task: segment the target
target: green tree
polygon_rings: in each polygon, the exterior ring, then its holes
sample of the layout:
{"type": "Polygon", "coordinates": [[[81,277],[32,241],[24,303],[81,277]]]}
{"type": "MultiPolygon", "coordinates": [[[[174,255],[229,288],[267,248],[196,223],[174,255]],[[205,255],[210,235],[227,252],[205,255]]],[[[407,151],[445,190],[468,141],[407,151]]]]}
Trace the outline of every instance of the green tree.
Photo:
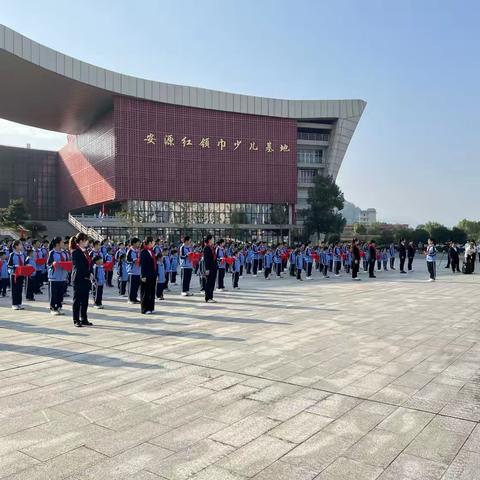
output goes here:
{"type": "Polygon", "coordinates": [[[366,235],[367,233],[367,229],[365,225],[363,224],[357,224],[359,223],[355,224],[354,225],[353,229],[356,234],[361,235],[366,235]]]}
{"type": "Polygon", "coordinates": [[[395,243],[399,243],[402,238],[408,241],[412,239],[412,234],[413,230],[410,228],[398,228],[400,229],[396,230],[394,235],[395,237],[395,243]]]}
{"type": "Polygon", "coordinates": [[[346,221],[339,211],[344,207],[344,196],[340,189],[336,184],[331,176],[324,176],[318,175],[314,178],[313,187],[309,189],[308,198],[308,203],[310,208],[306,211],[305,220],[305,231],[308,236],[315,234],[340,234],[345,226],[346,221]]]}
{"type": "Polygon", "coordinates": [[[25,204],[23,199],[12,199],[7,207],[0,210],[0,222],[6,226],[12,227],[16,226],[21,225],[29,218],[25,204]]]}
{"type": "Polygon", "coordinates": [[[479,240],[480,238],[480,222],[467,220],[468,219],[463,219],[458,223],[457,228],[458,228],[464,231],[470,239],[479,240]]]}
{"type": "Polygon", "coordinates": [[[424,228],[418,228],[420,227],[419,225],[416,229],[411,232],[411,239],[415,244],[422,243],[422,244],[426,243],[428,238],[430,235],[429,231],[428,231],[424,228]]]}
{"type": "Polygon", "coordinates": [[[466,232],[462,229],[457,227],[453,227],[451,233],[451,240],[456,243],[463,245],[467,242],[468,237],[466,232]]]}
{"type": "Polygon", "coordinates": [[[439,224],[431,227],[430,234],[438,243],[443,244],[444,244],[450,240],[452,234],[451,230],[444,226],[439,224]]]}

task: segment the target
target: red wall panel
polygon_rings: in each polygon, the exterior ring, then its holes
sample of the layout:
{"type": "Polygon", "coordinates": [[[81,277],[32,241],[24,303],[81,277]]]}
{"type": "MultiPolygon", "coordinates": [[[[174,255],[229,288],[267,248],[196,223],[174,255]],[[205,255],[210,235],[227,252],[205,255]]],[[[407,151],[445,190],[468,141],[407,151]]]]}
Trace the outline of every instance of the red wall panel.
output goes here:
{"type": "Polygon", "coordinates": [[[296,203],[296,150],[297,128],[296,120],[234,113],[151,102],[124,97],[116,97],[114,109],[114,117],[116,141],[116,196],[118,200],[130,199],[238,203],[296,203]],[[164,145],[164,136],[173,135],[175,146],[164,145]],[[211,148],[201,148],[199,144],[203,138],[209,138],[211,148]],[[144,140],[151,132],[157,140],[155,145],[144,140]],[[192,141],[192,146],[183,146],[181,141],[184,136],[192,141]],[[271,154],[266,151],[266,142],[271,142],[275,151],[271,154]],[[280,144],[288,144],[290,152],[279,152],[280,144]],[[221,139],[225,140],[226,148],[222,150],[216,144],[221,139]],[[248,150],[252,141],[256,142],[258,151],[248,150]],[[243,141],[235,151],[234,143],[237,139],[243,141]]]}

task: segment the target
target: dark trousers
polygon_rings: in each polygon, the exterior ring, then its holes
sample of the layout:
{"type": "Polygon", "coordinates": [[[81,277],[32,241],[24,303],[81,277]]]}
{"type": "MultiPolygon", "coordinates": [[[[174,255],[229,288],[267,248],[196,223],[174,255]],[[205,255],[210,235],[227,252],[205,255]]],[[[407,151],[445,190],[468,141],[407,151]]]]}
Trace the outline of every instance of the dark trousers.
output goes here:
{"type": "Polygon", "coordinates": [[[307,262],[307,277],[310,277],[312,273],[312,264],[311,262],[307,262]]]}
{"type": "Polygon", "coordinates": [[[21,305],[22,303],[22,294],[24,283],[24,277],[17,277],[15,278],[12,274],[11,277],[11,287],[12,305],[21,305]]]}
{"type": "Polygon", "coordinates": [[[154,311],[155,307],[155,297],[156,281],[156,277],[146,277],[145,282],[142,281],[140,287],[141,310],[142,315],[148,311],[154,311]]]}
{"type": "Polygon", "coordinates": [[[171,274],[171,283],[174,284],[176,283],[177,272],[176,271],[172,271],[171,274]]]}
{"type": "Polygon", "coordinates": [[[163,292],[165,289],[165,282],[157,282],[156,289],[156,294],[157,298],[159,298],[163,297],[163,292]]]}
{"type": "Polygon", "coordinates": [[[275,268],[277,277],[280,277],[281,275],[282,266],[281,263],[277,263],[276,265],[275,263],[275,268]]]}
{"type": "Polygon", "coordinates": [[[258,261],[258,269],[261,270],[263,269],[263,257],[260,257],[258,261]]]}
{"type": "Polygon", "coordinates": [[[340,271],[341,267],[341,261],[336,261],[334,262],[335,264],[335,274],[338,275],[340,271]]]}
{"type": "Polygon", "coordinates": [[[239,271],[240,276],[243,276],[243,272],[244,268],[242,264],[240,267],[240,273],[239,271]]]}
{"type": "Polygon", "coordinates": [[[63,300],[65,289],[66,282],[58,281],[50,281],[50,310],[57,310],[62,308],[63,300]]]}
{"type": "Polygon", "coordinates": [[[138,275],[129,275],[129,300],[132,302],[138,301],[138,291],[140,284],[140,276],[138,275]]]}
{"type": "Polygon", "coordinates": [[[36,286],[36,280],[35,282],[36,275],[34,276],[26,277],[26,299],[29,300],[34,300],[34,294],[36,286]]]}
{"type": "Polygon", "coordinates": [[[246,274],[251,274],[252,267],[252,263],[251,262],[247,262],[246,265],[246,274]]]}
{"type": "Polygon", "coordinates": [[[370,258],[368,268],[369,276],[372,277],[374,276],[375,262],[375,260],[370,258]]]}
{"type": "Polygon", "coordinates": [[[98,285],[94,284],[93,288],[93,292],[94,304],[98,306],[102,306],[103,294],[103,285],[98,285]]]}
{"type": "Polygon", "coordinates": [[[113,287],[112,281],[113,279],[113,270],[106,272],[106,282],[107,286],[112,287],[113,287]]]}
{"type": "Polygon", "coordinates": [[[7,278],[3,278],[1,279],[0,280],[0,295],[4,297],[6,296],[7,286],[8,288],[9,279],[7,278]]]}
{"type": "Polygon", "coordinates": [[[264,277],[267,279],[269,276],[271,272],[271,267],[265,267],[264,270],[264,277]]]}
{"type": "Polygon", "coordinates": [[[232,278],[233,288],[237,288],[238,286],[239,279],[240,275],[240,272],[233,272],[232,274],[232,278]]]}
{"type": "Polygon", "coordinates": [[[192,275],[192,268],[183,268],[182,271],[183,275],[182,286],[182,292],[189,292],[191,279],[192,275]]]}
{"type": "Polygon", "coordinates": [[[254,259],[253,261],[253,265],[252,270],[253,275],[257,275],[258,265],[258,259],[254,259]]]}
{"type": "Polygon", "coordinates": [[[452,272],[454,273],[456,272],[460,273],[459,263],[459,259],[458,257],[455,259],[452,258],[450,263],[451,263],[452,272]]]}
{"type": "Polygon", "coordinates": [[[427,262],[427,268],[431,279],[435,279],[436,275],[436,262],[427,262]]]}
{"type": "Polygon", "coordinates": [[[83,281],[80,283],[73,285],[73,303],[72,308],[73,320],[75,324],[75,322],[86,321],[88,320],[87,316],[89,296],[91,285],[89,281],[83,281]]]}
{"type": "Polygon", "coordinates": [[[214,291],[217,272],[216,270],[210,270],[210,271],[206,278],[205,287],[205,300],[207,301],[213,299],[213,293],[214,291]]]}
{"type": "Polygon", "coordinates": [[[326,278],[328,275],[328,264],[324,264],[326,265],[323,265],[323,274],[326,278]]]}
{"type": "Polygon", "coordinates": [[[352,278],[357,278],[359,270],[359,261],[354,260],[352,266],[352,278]]]}
{"type": "Polygon", "coordinates": [[[413,258],[415,257],[408,257],[408,262],[407,267],[408,271],[411,271],[412,270],[413,258]]]}
{"type": "Polygon", "coordinates": [[[390,257],[390,269],[394,269],[395,257],[390,257]]]}
{"type": "Polygon", "coordinates": [[[224,285],[225,269],[221,268],[219,268],[218,271],[218,289],[223,289],[225,288],[224,285]]]}
{"type": "Polygon", "coordinates": [[[121,280],[120,279],[118,283],[119,289],[119,295],[123,296],[126,293],[127,281],[121,280]]]}
{"type": "Polygon", "coordinates": [[[400,271],[404,271],[404,268],[406,257],[400,257],[400,271]]]}
{"type": "Polygon", "coordinates": [[[301,280],[301,275],[302,269],[297,267],[296,278],[299,280],[301,280]]]}
{"type": "Polygon", "coordinates": [[[295,266],[294,264],[290,264],[290,270],[289,268],[290,276],[295,276],[295,266]]]}

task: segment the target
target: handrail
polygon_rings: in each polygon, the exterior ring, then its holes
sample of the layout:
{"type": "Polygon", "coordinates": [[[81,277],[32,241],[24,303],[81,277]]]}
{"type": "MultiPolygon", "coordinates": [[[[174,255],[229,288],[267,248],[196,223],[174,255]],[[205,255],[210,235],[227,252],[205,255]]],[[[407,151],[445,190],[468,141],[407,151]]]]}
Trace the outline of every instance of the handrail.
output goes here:
{"type": "Polygon", "coordinates": [[[78,230],[83,233],[84,233],[95,240],[101,241],[105,239],[104,238],[98,231],[91,227],[88,227],[82,224],[78,219],[78,217],[74,217],[71,213],[69,213],[68,218],[69,223],[78,230]]]}

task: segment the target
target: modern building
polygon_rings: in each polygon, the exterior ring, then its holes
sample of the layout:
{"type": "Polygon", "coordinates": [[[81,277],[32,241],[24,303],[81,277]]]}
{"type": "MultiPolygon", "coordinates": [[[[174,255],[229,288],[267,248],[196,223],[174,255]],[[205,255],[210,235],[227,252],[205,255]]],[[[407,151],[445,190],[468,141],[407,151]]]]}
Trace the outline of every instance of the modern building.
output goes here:
{"type": "Polygon", "coordinates": [[[0,118],[69,134],[67,145],[58,152],[56,174],[49,181],[56,182],[58,217],[70,216],[71,221],[94,229],[102,235],[121,236],[134,231],[166,236],[189,232],[196,237],[212,230],[217,235],[243,237],[282,238],[302,224],[302,211],[307,208],[308,189],[316,175],[329,175],[336,178],[347,148],[366,104],[361,100],[289,100],[257,97],[163,83],[124,75],[91,65],[41,45],[0,24],[0,118]],[[92,216],[100,210],[108,215],[100,220],[92,216]]]}

